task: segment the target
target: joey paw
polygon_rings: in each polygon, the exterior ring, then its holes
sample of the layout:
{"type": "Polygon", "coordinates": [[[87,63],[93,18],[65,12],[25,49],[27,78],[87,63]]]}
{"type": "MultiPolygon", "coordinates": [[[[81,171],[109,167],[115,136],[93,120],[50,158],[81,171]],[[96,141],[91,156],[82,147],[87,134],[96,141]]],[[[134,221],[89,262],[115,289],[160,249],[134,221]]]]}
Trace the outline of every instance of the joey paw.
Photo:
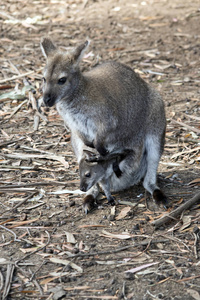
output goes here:
{"type": "Polygon", "coordinates": [[[119,167],[119,164],[116,162],[114,162],[113,165],[113,170],[116,175],[119,179],[120,176],[121,178],[122,172],[119,167]]]}

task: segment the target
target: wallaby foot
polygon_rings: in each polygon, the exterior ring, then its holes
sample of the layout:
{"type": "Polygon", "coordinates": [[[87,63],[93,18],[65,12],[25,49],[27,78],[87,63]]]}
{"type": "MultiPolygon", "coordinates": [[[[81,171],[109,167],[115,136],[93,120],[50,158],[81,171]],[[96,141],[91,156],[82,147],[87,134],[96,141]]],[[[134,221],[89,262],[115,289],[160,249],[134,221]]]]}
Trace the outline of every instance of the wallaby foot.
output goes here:
{"type": "Polygon", "coordinates": [[[167,210],[169,206],[167,198],[163,192],[159,189],[155,189],[153,192],[153,197],[155,201],[158,205],[162,204],[164,208],[165,209],[167,210]]]}
{"type": "Polygon", "coordinates": [[[86,196],[83,200],[83,209],[86,215],[87,214],[93,209],[94,209],[94,206],[95,200],[94,196],[89,194],[89,195],[86,196]]]}
{"type": "Polygon", "coordinates": [[[113,206],[117,203],[115,203],[115,198],[113,196],[109,196],[108,199],[108,203],[106,204],[113,206]]]}

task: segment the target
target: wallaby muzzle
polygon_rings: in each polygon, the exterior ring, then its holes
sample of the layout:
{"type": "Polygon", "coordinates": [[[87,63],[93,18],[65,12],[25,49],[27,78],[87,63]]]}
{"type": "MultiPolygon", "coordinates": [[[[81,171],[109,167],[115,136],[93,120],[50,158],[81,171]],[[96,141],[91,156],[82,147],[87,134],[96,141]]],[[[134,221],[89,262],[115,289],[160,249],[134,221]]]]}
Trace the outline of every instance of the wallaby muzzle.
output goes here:
{"type": "Polygon", "coordinates": [[[87,185],[82,184],[80,185],[80,189],[82,192],[86,192],[88,189],[87,190],[87,185]]]}
{"type": "Polygon", "coordinates": [[[43,98],[44,104],[49,107],[52,107],[55,103],[54,99],[52,99],[51,95],[44,95],[43,98]]]}

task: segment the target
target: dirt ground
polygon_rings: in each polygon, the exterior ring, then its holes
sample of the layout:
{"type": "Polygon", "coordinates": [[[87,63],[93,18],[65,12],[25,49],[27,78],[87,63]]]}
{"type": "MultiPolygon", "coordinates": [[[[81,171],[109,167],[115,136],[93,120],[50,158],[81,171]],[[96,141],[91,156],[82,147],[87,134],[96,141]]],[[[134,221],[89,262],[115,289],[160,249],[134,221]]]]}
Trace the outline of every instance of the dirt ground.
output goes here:
{"type": "Polygon", "coordinates": [[[105,205],[104,196],[99,201],[98,207],[86,216],[82,210],[83,195],[79,194],[79,175],[78,166],[70,144],[70,132],[65,129],[63,122],[54,108],[48,109],[42,105],[38,113],[37,105],[41,105],[42,93],[42,71],[45,61],[40,49],[40,38],[49,35],[59,46],[70,48],[83,41],[88,37],[91,41],[90,48],[81,66],[86,70],[106,60],[116,60],[129,65],[162,94],[166,106],[167,126],[165,150],[160,163],[158,178],[159,185],[168,197],[171,204],[170,212],[194,197],[200,190],[200,139],[200,109],[199,105],[200,87],[200,5],[199,1],[159,0],[133,1],[129,0],[109,1],[91,0],[53,0],[29,1],[1,0],[0,15],[0,150],[0,299],[132,299],[136,300],[149,299],[183,299],[187,300],[200,299],[200,247],[199,243],[200,215],[199,200],[191,207],[169,223],[163,225],[156,230],[151,223],[166,213],[162,208],[157,207],[150,197],[145,198],[145,192],[142,184],[114,195],[119,204],[113,208],[105,205]]]}

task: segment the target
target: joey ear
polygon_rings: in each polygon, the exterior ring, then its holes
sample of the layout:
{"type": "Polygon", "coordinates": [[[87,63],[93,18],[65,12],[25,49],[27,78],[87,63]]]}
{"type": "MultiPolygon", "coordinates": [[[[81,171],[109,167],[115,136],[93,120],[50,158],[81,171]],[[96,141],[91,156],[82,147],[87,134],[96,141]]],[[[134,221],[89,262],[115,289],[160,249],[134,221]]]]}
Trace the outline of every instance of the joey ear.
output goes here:
{"type": "Polygon", "coordinates": [[[50,38],[44,38],[42,39],[40,44],[41,48],[43,54],[46,58],[54,52],[57,48],[53,43],[50,38]]]}
{"type": "Polygon", "coordinates": [[[95,153],[89,150],[84,149],[83,152],[85,160],[88,161],[95,156],[95,153]]]}
{"type": "Polygon", "coordinates": [[[85,149],[86,150],[83,150],[85,160],[89,163],[92,164],[97,164],[98,162],[102,162],[106,160],[101,158],[103,157],[100,156],[100,155],[93,152],[85,149]]]}
{"type": "Polygon", "coordinates": [[[75,51],[74,49],[73,54],[75,65],[76,66],[78,65],[83,57],[84,54],[88,47],[90,43],[87,39],[85,42],[85,43],[82,44],[75,48],[75,51]]]}

